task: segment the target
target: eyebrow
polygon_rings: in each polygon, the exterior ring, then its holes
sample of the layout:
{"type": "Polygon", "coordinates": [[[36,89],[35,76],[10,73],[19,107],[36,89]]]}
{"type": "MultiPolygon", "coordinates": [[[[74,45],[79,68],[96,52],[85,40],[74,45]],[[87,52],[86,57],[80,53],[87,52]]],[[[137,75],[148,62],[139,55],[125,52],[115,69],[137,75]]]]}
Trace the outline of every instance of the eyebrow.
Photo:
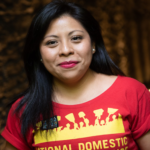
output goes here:
{"type": "MultiPolygon", "coordinates": [[[[72,31],[67,35],[71,35],[73,33],[77,31],[85,33],[81,30],[74,30],[72,31]]],[[[54,35],[49,35],[45,37],[44,38],[44,39],[48,37],[53,37],[58,38],[58,36],[54,35]]]]}
{"type": "Polygon", "coordinates": [[[58,36],[54,35],[49,35],[45,37],[44,38],[44,39],[48,37],[53,37],[58,38],[58,36]]]}
{"type": "Polygon", "coordinates": [[[85,33],[81,30],[74,30],[72,31],[67,35],[70,35],[75,32],[77,31],[85,33]]]}

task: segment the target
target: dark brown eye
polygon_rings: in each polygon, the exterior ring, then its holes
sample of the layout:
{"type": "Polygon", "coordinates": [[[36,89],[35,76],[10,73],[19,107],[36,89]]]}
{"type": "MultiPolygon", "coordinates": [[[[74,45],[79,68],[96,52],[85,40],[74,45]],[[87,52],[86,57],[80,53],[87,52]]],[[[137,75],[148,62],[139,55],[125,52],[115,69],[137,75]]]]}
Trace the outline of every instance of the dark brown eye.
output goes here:
{"type": "Polygon", "coordinates": [[[57,41],[50,41],[46,42],[46,45],[53,45],[57,43],[57,41]]]}
{"type": "Polygon", "coordinates": [[[80,36],[76,36],[72,38],[73,41],[77,41],[82,39],[82,37],[80,36]]]}

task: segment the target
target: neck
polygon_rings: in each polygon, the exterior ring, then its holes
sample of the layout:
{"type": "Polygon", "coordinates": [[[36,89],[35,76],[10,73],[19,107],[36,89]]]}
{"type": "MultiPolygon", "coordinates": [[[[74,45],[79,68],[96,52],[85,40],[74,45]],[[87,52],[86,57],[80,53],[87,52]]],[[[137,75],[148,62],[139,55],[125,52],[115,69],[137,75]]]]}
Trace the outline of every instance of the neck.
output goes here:
{"type": "Polygon", "coordinates": [[[56,98],[56,102],[61,103],[66,103],[71,104],[73,101],[73,103],[78,100],[79,100],[81,96],[82,98],[83,92],[85,96],[85,94],[88,90],[88,93],[91,86],[92,85],[94,80],[95,80],[96,76],[97,73],[89,69],[84,77],[83,77],[79,80],[75,82],[75,80],[72,80],[74,81],[68,83],[60,81],[56,79],[54,79],[54,95],[56,98]]]}

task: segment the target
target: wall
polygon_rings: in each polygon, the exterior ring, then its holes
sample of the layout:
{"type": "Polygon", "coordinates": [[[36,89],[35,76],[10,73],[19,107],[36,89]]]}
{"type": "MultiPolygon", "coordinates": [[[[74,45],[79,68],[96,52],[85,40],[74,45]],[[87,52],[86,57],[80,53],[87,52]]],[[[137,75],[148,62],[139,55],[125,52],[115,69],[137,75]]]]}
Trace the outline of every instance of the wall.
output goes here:
{"type": "MultiPolygon", "coordinates": [[[[78,3],[89,10],[99,22],[101,26],[103,36],[106,48],[110,56],[113,60],[123,71],[126,75],[135,78],[141,82],[143,82],[150,89],[150,26],[150,0],[124,0],[126,1],[118,0],[79,0],[69,0],[69,1],[78,3]]],[[[7,113],[7,109],[4,109],[5,107],[12,99],[15,96],[26,89],[28,85],[21,57],[25,39],[29,26],[34,15],[40,8],[50,1],[46,0],[6,0],[0,3],[0,111],[1,117],[0,122],[1,132],[6,120],[7,113]]],[[[0,147],[3,148],[4,144],[4,140],[0,137],[0,147]]]]}

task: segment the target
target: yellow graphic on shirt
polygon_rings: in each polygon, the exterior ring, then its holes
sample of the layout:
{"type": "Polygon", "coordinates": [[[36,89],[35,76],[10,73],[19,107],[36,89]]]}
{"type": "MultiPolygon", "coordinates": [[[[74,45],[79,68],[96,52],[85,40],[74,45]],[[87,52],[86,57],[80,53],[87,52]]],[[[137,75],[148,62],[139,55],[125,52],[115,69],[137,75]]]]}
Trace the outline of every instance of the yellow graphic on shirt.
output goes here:
{"type": "MultiPolygon", "coordinates": [[[[39,122],[36,124],[38,131],[35,133],[34,138],[35,144],[37,144],[47,142],[58,141],[74,139],[83,138],[88,137],[101,135],[112,134],[125,133],[124,125],[123,124],[123,120],[121,114],[118,113],[116,117],[115,113],[119,110],[118,109],[110,108],[107,109],[108,116],[103,120],[101,117],[103,115],[104,111],[103,109],[98,109],[93,111],[94,114],[96,118],[95,120],[95,124],[94,125],[90,125],[88,118],[86,118],[86,114],[82,111],[78,113],[79,118],[82,118],[84,122],[82,122],[76,123],[76,121],[73,113],[68,114],[64,117],[70,122],[65,125],[67,126],[59,126],[58,128],[54,128],[52,131],[50,136],[45,136],[49,134],[46,130],[40,131],[42,130],[39,130],[42,124],[43,123],[39,122]],[[73,129],[70,129],[70,123],[73,123],[74,127],[73,129]],[[112,118],[110,122],[110,117],[112,118]]],[[[60,116],[57,116],[58,121],[62,120],[60,116]]]]}

